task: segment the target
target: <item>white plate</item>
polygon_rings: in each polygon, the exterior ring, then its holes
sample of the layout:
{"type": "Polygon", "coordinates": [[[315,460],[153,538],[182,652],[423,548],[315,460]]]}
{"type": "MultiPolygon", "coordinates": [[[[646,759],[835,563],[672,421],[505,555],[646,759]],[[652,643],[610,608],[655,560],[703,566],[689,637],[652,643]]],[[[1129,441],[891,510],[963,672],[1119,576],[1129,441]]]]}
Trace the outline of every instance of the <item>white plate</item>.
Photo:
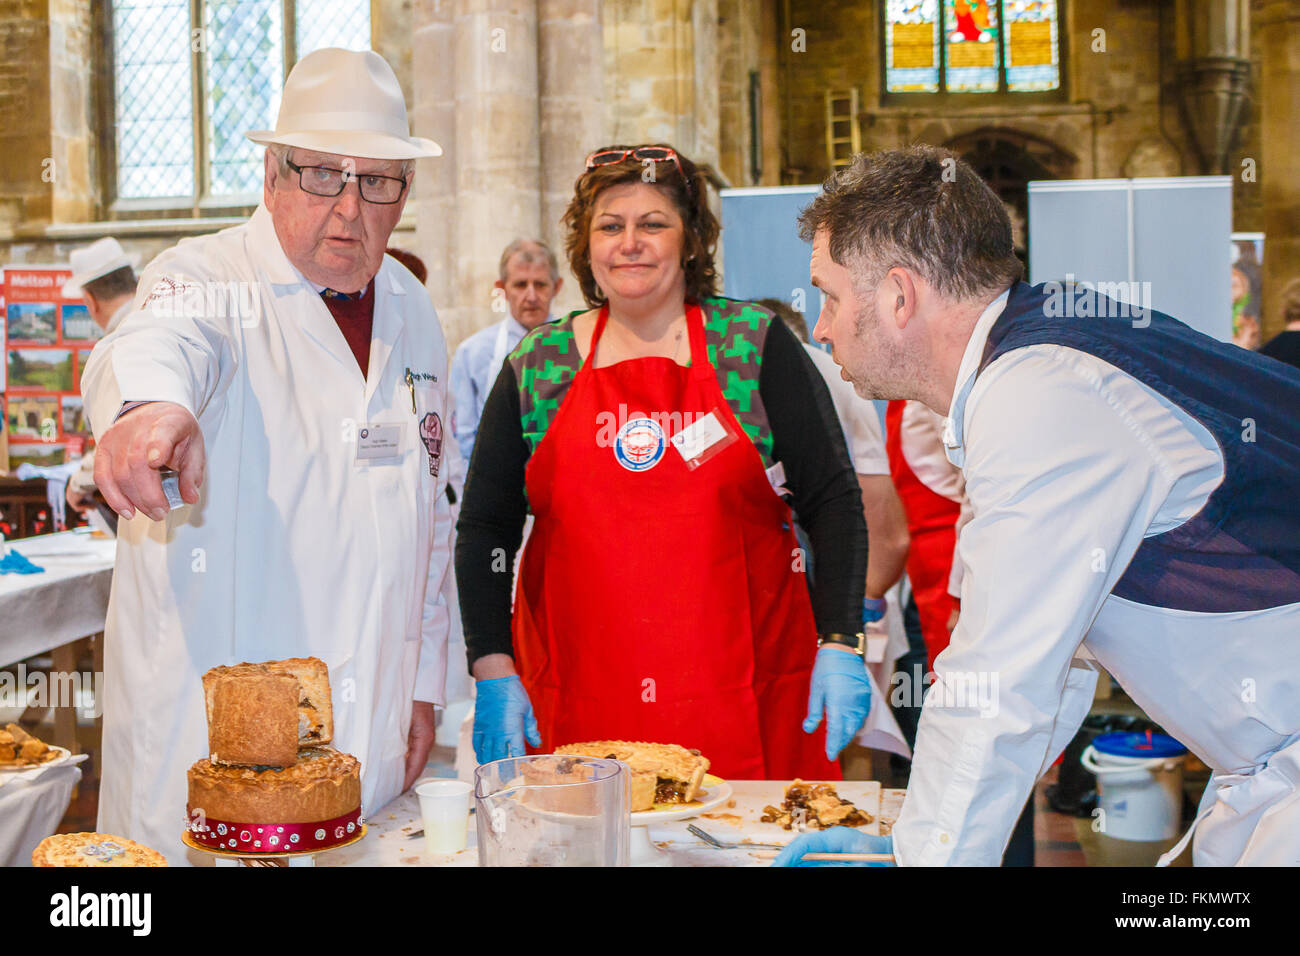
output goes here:
{"type": "Polygon", "coordinates": [[[733,788],[729,783],[719,778],[713,777],[717,782],[710,785],[699,793],[695,802],[676,809],[655,809],[630,813],[631,826],[647,826],[690,818],[718,807],[733,796],[733,788]]]}
{"type": "Polygon", "coordinates": [[[0,773],[16,773],[39,769],[44,769],[61,765],[68,762],[72,756],[69,750],[58,746],[50,745],[50,750],[58,752],[60,755],[51,760],[42,763],[0,767],[0,773]]]}

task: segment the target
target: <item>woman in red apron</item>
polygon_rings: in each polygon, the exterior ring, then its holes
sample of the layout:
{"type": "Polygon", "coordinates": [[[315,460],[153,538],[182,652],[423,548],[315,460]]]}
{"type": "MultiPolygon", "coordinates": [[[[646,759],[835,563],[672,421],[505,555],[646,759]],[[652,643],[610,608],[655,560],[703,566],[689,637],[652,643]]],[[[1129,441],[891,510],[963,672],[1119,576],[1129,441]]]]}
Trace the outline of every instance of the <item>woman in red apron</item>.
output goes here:
{"type": "MultiPolygon", "coordinates": [[[[937,492],[919,478],[910,465],[903,449],[904,418],[907,401],[893,400],[886,407],[886,446],[892,477],[907,516],[911,545],[906,564],[917,606],[930,670],[934,667],[935,658],[947,647],[951,634],[949,621],[960,604],[948,591],[962,503],[937,492]]],[[[927,451],[942,456],[942,448],[936,433],[927,451]]],[[[933,415],[928,409],[921,408],[918,414],[933,415]]]]}
{"type": "Polygon", "coordinates": [[[594,309],[546,325],[525,339],[506,363],[485,409],[462,510],[456,563],[472,671],[479,680],[474,743],[480,762],[522,751],[523,739],[542,750],[589,739],[626,739],[676,743],[702,751],[718,774],[740,779],[837,778],[833,757],[860,726],[870,703],[862,657],[846,646],[858,642],[866,552],[860,498],[828,394],[795,338],[765,310],[714,296],[711,251],[718,227],[702,198],[704,178],[670,147],[593,153],[569,213],[571,265],[594,309]],[[485,568],[494,530],[510,555],[518,544],[516,504],[522,491],[535,522],[520,568],[508,647],[502,642],[502,575],[485,568]],[[780,471],[808,488],[800,515],[820,535],[817,625],[780,471]],[[789,408],[766,408],[758,374],[779,375],[785,338],[797,356],[789,374],[809,373],[806,383],[787,381],[789,408]],[[798,441],[784,441],[795,405],[807,415],[798,441]]]}

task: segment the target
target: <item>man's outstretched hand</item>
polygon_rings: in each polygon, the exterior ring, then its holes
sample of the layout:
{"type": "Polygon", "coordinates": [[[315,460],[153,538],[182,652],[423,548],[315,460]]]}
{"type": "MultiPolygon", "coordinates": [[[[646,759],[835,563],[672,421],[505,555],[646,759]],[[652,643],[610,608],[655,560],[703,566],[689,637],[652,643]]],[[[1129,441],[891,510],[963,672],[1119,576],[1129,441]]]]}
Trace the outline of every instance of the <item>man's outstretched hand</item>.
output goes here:
{"type": "Polygon", "coordinates": [[[94,471],[95,484],[111,507],[124,518],[132,518],[138,510],[154,520],[164,520],[169,509],[159,473],[165,467],[177,472],[181,497],[188,505],[197,503],[205,465],[204,441],[198,422],[188,410],[175,403],[156,401],[130,410],[108,429],[97,446],[94,471]]]}

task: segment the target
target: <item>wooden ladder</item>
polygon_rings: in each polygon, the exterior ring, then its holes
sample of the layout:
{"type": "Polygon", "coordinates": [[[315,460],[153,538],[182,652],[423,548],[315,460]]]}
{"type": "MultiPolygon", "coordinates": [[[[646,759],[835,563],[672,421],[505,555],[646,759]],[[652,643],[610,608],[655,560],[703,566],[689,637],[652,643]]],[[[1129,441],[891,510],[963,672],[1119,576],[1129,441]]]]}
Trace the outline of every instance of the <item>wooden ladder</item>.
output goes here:
{"type": "Polygon", "coordinates": [[[853,155],[861,150],[860,132],[857,119],[858,109],[858,92],[856,88],[844,90],[827,90],[824,95],[825,108],[826,149],[829,168],[833,170],[850,164],[853,155]]]}

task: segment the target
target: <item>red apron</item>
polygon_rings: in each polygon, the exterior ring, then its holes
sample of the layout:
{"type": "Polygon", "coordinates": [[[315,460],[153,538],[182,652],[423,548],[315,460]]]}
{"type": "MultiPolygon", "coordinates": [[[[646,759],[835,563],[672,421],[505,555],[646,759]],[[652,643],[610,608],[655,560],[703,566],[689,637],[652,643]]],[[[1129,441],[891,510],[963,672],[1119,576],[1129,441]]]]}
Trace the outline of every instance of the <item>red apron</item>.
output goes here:
{"type": "Polygon", "coordinates": [[[956,539],[955,527],[960,515],[960,504],[933,491],[920,481],[906,462],[901,445],[901,426],[905,400],[893,400],[888,403],[886,415],[887,449],[893,482],[901,500],[907,518],[911,541],[906,567],[918,608],[930,669],[938,655],[947,645],[951,636],[946,626],[951,613],[959,603],[947,591],[956,539]]]}
{"type": "Polygon", "coordinates": [[[708,357],[701,310],[693,303],[686,308],[692,366],[657,357],[629,360],[595,370],[591,363],[608,318],[608,307],[601,309],[587,357],[526,469],[526,487],[535,524],[521,564],[513,627],[516,661],[540,728],[544,750],[583,740],[625,739],[679,744],[702,751],[716,774],[735,779],[840,778],[839,766],[825,758],[824,724],[813,735],[802,732],[815,653],[815,624],[788,507],[772,490],[758,450],[741,429],[725,400],[708,357]],[[692,471],[668,439],[686,425],[711,411],[739,437],[692,471]],[[658,416],[659,430],[639,425],[635,419],[658,416]]]}

